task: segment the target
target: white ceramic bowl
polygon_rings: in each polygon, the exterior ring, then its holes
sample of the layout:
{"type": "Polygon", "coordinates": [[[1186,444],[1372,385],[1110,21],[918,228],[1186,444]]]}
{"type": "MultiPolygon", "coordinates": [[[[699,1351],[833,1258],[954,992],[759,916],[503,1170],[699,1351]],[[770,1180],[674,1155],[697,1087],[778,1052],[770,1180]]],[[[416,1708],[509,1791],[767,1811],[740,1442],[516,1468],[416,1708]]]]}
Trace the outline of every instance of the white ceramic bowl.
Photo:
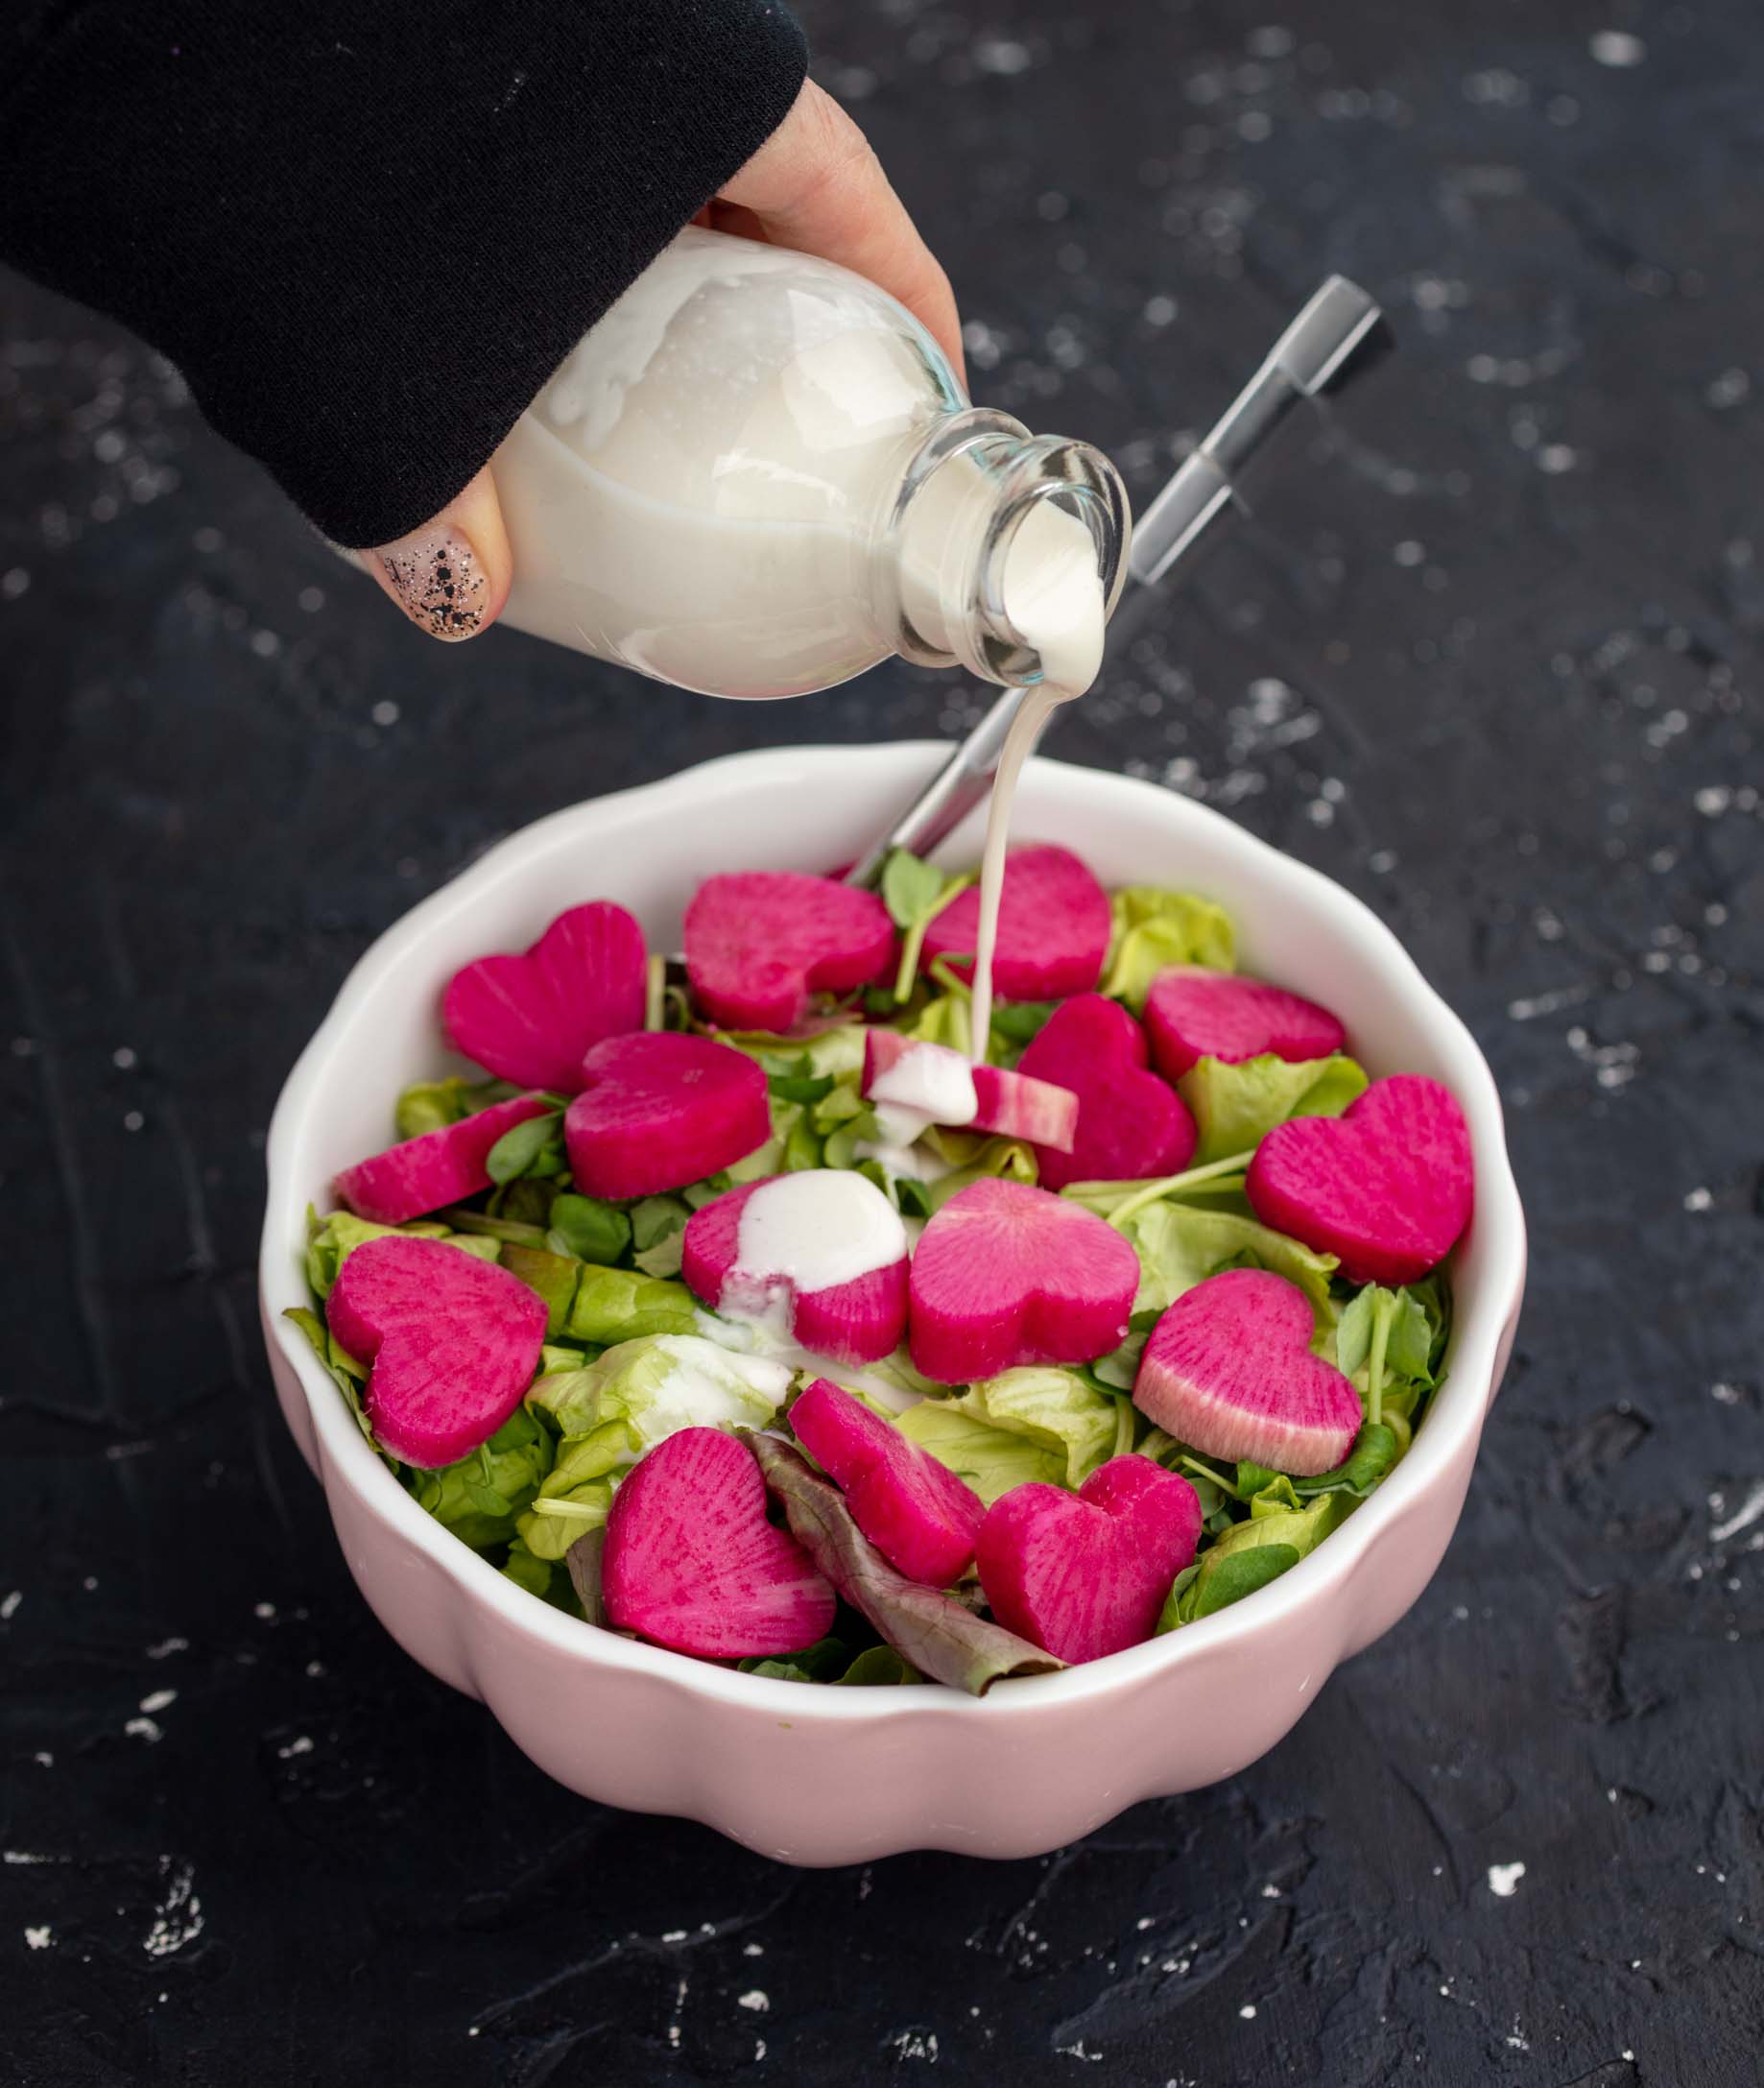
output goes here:
{"type": "MultiPolygon", "coordinates": [[[[1139,781],[1037,759],[1019,791],[1018,837],[1067,843],[1108,883],[1158,882],[1201,889],[1233,913],[1247,969],[1329,1004],[1371,1072],[1424,1071],[1447,1083],[1466,1109],[1476,1164],[1476,1218],[1451,1263],[1457,1307],[1448,1379],[1399,1468],[1338,1533],[1267,1588],[1181,1632],[1065,1673],[1001,1684],[983,1701],[934,1686],[848,1691],[759,1680],[596,1630],[527,1596],[420,1510],[377,1459],[283,1308],[309,1303],[301,1272],[305,1213],[343,1165],[386,1144],[395,1092],[445,1064],[434,1011],[450,973],[484,951],[525,947],[564,905],[607,894],[635,910],[656,948],[678,948],[683,905],[705,875],[735,867],[822,868],[851,857],[903,807],[946,751],[925,742],[752,753],[552,815],[512,837],[385,933],[360,961],[284,1087],[271,1131],[260,1294],[270,1360],[287,1423],[323,1487],[348,1567],[390,1633],[434,1674],[486,1702],[517,1745],[557,1780],[593,1800],[703,1820],[758,1851],[791,1862],[832,1865],[925,1846],[1016,1858],[1061,1846],[1145,1797],[1180,1792],[1236,1773],[1282,1739],[1337,1665],[1385,1632],[1417,1599],[1450,1540],[1520,1310],[1526,1242],[1493,1078],[1470,1036],[1371,912],[1340,888],[1191,801],[1139,781]]],[[[973,823],[943,852],[954,860],[978,854],[973,823]]]]}

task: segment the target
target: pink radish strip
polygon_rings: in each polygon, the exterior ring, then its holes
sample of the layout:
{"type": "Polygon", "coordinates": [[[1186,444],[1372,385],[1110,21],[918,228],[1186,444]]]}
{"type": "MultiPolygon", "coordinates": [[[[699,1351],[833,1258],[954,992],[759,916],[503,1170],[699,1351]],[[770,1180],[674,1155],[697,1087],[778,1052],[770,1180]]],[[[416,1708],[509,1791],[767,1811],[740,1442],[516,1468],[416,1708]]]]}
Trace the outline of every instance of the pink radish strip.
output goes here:
{"type": "Polygon", "coordinates": [[[1473,1202],[1473,1164],[1467,1127],[1456,1100],[1444,1086],[1423,1075],[1398,1075],[1375,1081],[1339,1118],[1299,1118],[1277,1125],[1262,1139],[1249,1169],[1245,1191],[1261,1221],[1319,1251],[1338,1255],[1344,1275],[1355,1283],[1408,1284],[1442,1262],[1469,1223],[1473,1202]]]}
{"type": "Polygon", "coordinates": [[[1028,1482],[1002,1496],[988,1512],[976,1542],[979,1575],[989,1607],[1000,1623],[1069,1664],[1094,1660],[1151,1639],[1176,1574],[1192,1563],[1204,1520],[1198,1495],[1189,1481],[1141,1456],[1124,1454],[1094,1471],[1076,1495],[1041,1482],[1028,1482]]]}
{"type": "Polygon", "coordinates": [[[684,917],[684,950],[692,992],[701,1009],[716,1022],[731,1028],[786,1032],[803,1022],[813,993],[843,994],[885,978],[894,963],[896,938],[894,923],[877,896],[825,878],[790,872],[751,872],[711,876],[700,887],[684,917]]]}
{"type": "Polygon", "coordinates": [[[604,1603],[609,1623],[683,1653],[721,1659],[783,1655],[802,1649],[826,1634],[835,1615],[835,1594],[796,1540],[767,1522],[765,1483],[752,1454],[732,1436],[715,1428],[688,1428],[666,1438],[647,1453],[616,1489],[608,1526],[602,1564],[604,1603]]]}
{"type": "Polygon", "coordinates": [[[570,1104],[563,1126],[575,1187],[587,1194],[613,1199],[632,1198],[686,1186],[732,1164],[764,1143],[772,1136],[767,1083],[758,1062],[713,1039],[656,1031],[606,1040],[588,1051],[582,1068],[584,1089],[570,1104]]]}
{"type": "Polygon", "coordinates": [[[900,1345],[907,1319],[908,1261],[905,1229],[888,1198],[866,1178],[848,1170],[806,1170],[734,1188],[694,1213],[684,1231],[680,1274],[703,1303],[735,1316],[763,1317],[775,1300],[782,1304],[792,1338],[814,1355],[853,1365],[881,1359],[900,1345]],[[835,1275],[849,1258],[839,1234],[859,1234],[888,1260],[846,1278],[814,1287],[816,1261],[835,1275]],[[764,1194],[785,1206],[769,1227],[752,1223],[767,1214],[753,1200],[764,1194]],[[755,1267],[755,1258],[777,1265],[755,1267]]]}
{"type": "Polygon", "coordinates": [[[1041,1186],[1057,1191],[1070,1182],[1164,1177],[1185,1168],[1196,1146],[1196,1125],[1185,1104],[1162,1079],[1147,1069],[1148,1048],[1144,1031],[1127,1009],[1099,994],[1076,996],[1059,1008],[1026,1048],[1018,1065],[1018,1075],[1072,1091],[1079,1104],[1075,1140],[1066,1151],[1036,1144],[1041,1186]]]}
{"type": "Polygon", "coordinates": [[[1158,1070],[1174,1081],[1204,1057],[1236,1064],[1269,1053],[1293,1063],[1324,1058],[1342,1049],[1346,1038],[1342,1023],[1326,1009],[1269,984],[1199,967],[1178,966],[1159,972],[1149,990],[1144,1016],[1158,1070]]]}
{"type": "Polygon", "coordinates": [[[333,1189],[337,1198],[359,1215],[383,1224],[400,1224],[451,1205],[492,1186],[487,1164],[489,1151],[506,1133],[519,1123],[547,1113],[553,1106],[538,1095],[523,1095],[493,1105],[455,1123],[421,1135],[347,1167],[334,1179],[333,1189]]]}
{"type": "Polygon", "coordinates": [[[1302,1477],[1331,1471],[1347,1457],[1364,1416],[1358,1392],[1344,1374],[1310,1350],[1315,1329],[1311,1304],[1295,1284],[1270,1272],[1238,1268],[1215,1275],[1180,1296],[1161,1316],[1148,1340],[1135,1379],[1133,1402],[1157,1427],[1204,1455],[1229,1461],[1248,1460],[1302,1477]]]}
{"type": "Polygon", "coordinates": [[[885,1104],[919,1112],[930,1121],[1017,1138],[1057,1151],[1070,1150],[1078,1129],[1079,1100],[1068,1089],[1014,1071],[971,1064],[966,1055],[941,1044],[912,1040],[885,1027],[867,1030],[863,1093],[885,1104]],[[972,1114],[945,1113],[942,1095],[958,1092],[963,1082],[973,1096],[972,1114]]]}
{"type": "Polygon", "coordinates": [[[647,957],[643,932],[632,914],[610,901],[599,900],[572,908],[557,917],[526,953],[483,957],[455,973],[442,997],[442,1024],[459,1051],[498,1076],[530,1087],[569,1094],[579,1087],[584,1054],[604,1038],[643,1029],[646,1010],[647,957]]]}
{"type": "Polygon", "coordinates": [[[930,1587],[946,1588],[960,1577],[973,1557],[976,1536],[986,1511],[982,1500],[962,1479],[843,1388],[823,1379],[815,1380],[790,1406],[789,1420],[798,1439],[842,1489],[860,1530],[900,1572],[930,1587]]]}
{"type": "Polygon", "coordinates": [[[1137,1256],[1123,1235],[1077,1204],[1020,1183],[986,1178],[959,1191],[929,1221],[912,1259],[908,1344],[914,1364],[927,1379],[947,1383],[973,1381],[1020,1364],[1087,1362],[1108,1354],[1124,1339],[1140,1275],[1137,1256]]]}
{"type": "Polygon", "coordinates": [[[452,1464],[489,1439],[515,1410],[537,1367],[548,1317],[545,1303],[510,1272],[435,1239],[385,1236],[363,1242],[345,1259],[325,1307],[329,1331],[348,1354],[370,1367],[363,1404],[376,1440],[387,1452],[412,1465],[433,1469],[452,1464]]]}
{"type": "MultiPolygon", "coordinates": [[[[993,989],[1000,999],[1034,1002],[1088,991],[1098,984],[1112,931],[1108,898],[1085,865],[1069,851],[1053,845],[1014,851],[1006,860],[993,965],[993,989]]],[[[920,969],[926,972],[939,956],[950,957],[957,976],[969,980],[979,929],[979,893],[970,886],[933,918],[925,933],[920,969]]]]}

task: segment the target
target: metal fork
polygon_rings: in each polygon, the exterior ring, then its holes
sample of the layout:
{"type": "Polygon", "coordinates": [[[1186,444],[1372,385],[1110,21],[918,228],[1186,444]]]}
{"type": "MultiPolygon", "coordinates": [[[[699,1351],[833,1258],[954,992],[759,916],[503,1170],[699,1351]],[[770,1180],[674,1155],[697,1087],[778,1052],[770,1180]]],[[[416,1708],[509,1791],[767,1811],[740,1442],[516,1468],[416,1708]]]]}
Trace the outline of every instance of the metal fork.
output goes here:
{"type": "MultiPolygon", "coordinates": [[[[1243,474],[1299,405],[1340,388],[1370,366],[1390,340],[1379,307],[1368,293],[1342,276],[1329,276],[1283,332],[1254,376],[1158,493],[1136,523],[1129,557],[1127,587],[1110,630],[1117,646],[1173,577],[1187,569],[1223,516],[1234,507],[1249,513],[1242,487],[1243,474]]],[[[1006,689],[922,792],[847,874],[848,884],[871,885],[894,849],[927,854],[986,797],[1023,690],[1006,689]]]]}

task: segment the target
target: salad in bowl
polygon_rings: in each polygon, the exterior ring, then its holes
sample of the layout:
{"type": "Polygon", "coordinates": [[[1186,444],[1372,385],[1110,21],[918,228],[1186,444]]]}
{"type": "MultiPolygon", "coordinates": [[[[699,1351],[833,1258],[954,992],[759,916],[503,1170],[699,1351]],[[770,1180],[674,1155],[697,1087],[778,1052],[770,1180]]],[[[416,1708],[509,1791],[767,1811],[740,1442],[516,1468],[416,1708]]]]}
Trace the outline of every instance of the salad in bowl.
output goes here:
{"type": "Polygon", "coordinates": [[[1450,1260],[1475,1201],[1471,1130],[1452,1088],[1283,981],[1240,971],[1232,915],[1184,884],[1105,883],[1078,850],[1041,842],[1007,860],[985,1037],[971,1034],[978,897],[972,876],[895,853],[873,895],[809,872],[731,866],[702,877],[684,908],[681,959],[655,950],[618,895],[577,890],[526,949],[488,948],[454,969],[431,1004],[434,1073],[383,1097],[388,1143],[345,1164],[307,1221],[305,1304],[286,1308],[377,1454],[415,1504],[532,1602],[602,1632],[766,1681],[852,1689],[933,1683],[972,1694],[1112,1658],[1213,1619],[1330,1545],[1408,1457],[1442,1383],[1453,1315],[1450,1260]]]}

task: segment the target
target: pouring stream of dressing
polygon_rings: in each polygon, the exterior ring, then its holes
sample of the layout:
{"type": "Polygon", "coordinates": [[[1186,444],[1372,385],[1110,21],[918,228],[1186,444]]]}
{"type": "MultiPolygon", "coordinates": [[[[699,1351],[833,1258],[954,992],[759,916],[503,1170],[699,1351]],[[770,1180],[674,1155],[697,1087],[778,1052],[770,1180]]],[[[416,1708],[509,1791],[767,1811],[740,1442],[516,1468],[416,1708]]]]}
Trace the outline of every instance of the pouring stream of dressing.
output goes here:
{"type": "Polygon", "coordinates": [[[993,993],[992,973],[1012,806],[1021,769],[1057,707],[1086,692],[1101,666],[1108,609],[1089,531],[1079,518],[1044,500],[1027,514],[1009,555],[1004,581],[1005,606],[1012,624],[1042,659],[1043,680],[1026,690],[1006,738],[992,786],[980,879],[977,940],[969,1011],[971,1058],[979,1065],[988,1057],[993,993]]]}

